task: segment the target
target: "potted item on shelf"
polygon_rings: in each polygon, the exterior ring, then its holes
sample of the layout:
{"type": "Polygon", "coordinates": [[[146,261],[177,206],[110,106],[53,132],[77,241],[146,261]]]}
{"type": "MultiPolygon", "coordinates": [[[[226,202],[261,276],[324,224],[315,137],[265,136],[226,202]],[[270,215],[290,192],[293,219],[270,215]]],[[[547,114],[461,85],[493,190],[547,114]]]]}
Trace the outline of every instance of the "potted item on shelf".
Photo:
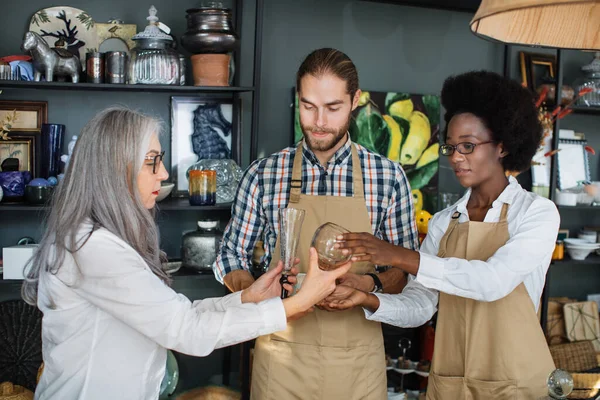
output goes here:
{"type": "Polygon", "coordinates": [[[194,54],[191,58],[195,86],[228,86],[230,81],[230,71],[231,53],[238,45],[238,37],[232,28],[231,17],[231,10],[223,7],[222,2],[209,2],[200,7],[187,10],[187,30],[181,39],[181,44],[185,49],[194,54]]]}
{"type": "Polygon", "coordinates": [[[585,76],[576,79],[573,85],[576,91],[580,91],[584,89],[592,89],[590,92],[578,98],[576,104],[579,106],[596,107],[600,107],[600,51],[597,51],[591,63],[581,67],[581,70],[585,76]]]}
{"type": "Polygon", "coordinates": [[[35,178],[29,182],[25,188],[24,194],[25,196],[25,201],[30,204],[44,204],[48,202],[53,192],[54,187],[51,185],[49,181],[43,178],[35,178]]]}
{"type": "Polygon", "coordinates": [[[172,46],[173,38],[159,28],[157,13],[157,9],[153,6],[149,10],[149,15],[147,19],[149,23],[145,30],[133,36],[132,40],[136,42],[136,47],[130,51],[130,59],[128,75],[128,83],[133,84],[149,84],[180,85],[180,64],[179,55],[172,46]]]}
{"type": "Polygon", "coordinates": [[[216,204],[231,203],[235,198],[237,187],[242,176],[242,169],[231,159],[202,159],[191,166],[187,172],[189,178],[190,171],[197,170],[212,170],[216,171],[216,204]]]}
{"type": "Polygon", "coordinates": [[[212,265],[216,259],[222,234],[218,228],[218,221],[214,220],[206,220],[202,221],[197,221],[198,229],[187,233],[183,235],[182,244],[182,266],[194,269],[200,272],[212,271],[212,265]]]}

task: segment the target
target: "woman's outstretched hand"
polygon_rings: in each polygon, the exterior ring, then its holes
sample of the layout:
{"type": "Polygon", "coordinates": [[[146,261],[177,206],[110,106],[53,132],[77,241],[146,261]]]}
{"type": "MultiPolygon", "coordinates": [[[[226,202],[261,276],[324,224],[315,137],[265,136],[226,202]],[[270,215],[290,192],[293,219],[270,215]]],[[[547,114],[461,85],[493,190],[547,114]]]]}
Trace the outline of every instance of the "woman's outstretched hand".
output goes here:
{"type": "Polygon", "coordinates": [[[290,297],[283,300],[284,306],[288,319],[294,319],[299,313],[304,313],[332,293],[336,287],[336,280],[347,272],[351,266],[351,262],[342,265],[334,270],[326,271],[320,269],[318,265],[318,257],[315,248],[310,248],[309,256],[310,256],[308,271],[301,288],[296,295],[290,297]]]}

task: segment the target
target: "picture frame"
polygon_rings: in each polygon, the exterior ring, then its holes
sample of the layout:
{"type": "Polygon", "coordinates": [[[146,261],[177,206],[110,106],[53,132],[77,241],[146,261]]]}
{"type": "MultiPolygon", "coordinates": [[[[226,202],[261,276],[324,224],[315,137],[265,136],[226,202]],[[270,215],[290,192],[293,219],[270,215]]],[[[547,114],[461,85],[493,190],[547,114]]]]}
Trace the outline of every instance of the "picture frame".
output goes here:
{"type": "Polygon", "coordinates": [[[239,165],[241,164],[240,103],[234,101],[230,98],[225,98],[196,96],[192,97],[180,96],[171,96],[171,174],[172,180],[175,186],[171,196],[178,197],[188,197],[188,185],[187,172],[190,167],[201,159],[232,159],[239,165]]]}
{"type": "Polygon", "coordinates": [[[584,149],[588,142],[584,140],[563,139],[559,139],[558,144],[557,162],[558,174],[557,185],[559,190],[563,190],[576,187],[582,182],[590,181],[590,171],[587,151],[584,149]]]}
{"type": "Polygon", "coordinates": [[[137,24],[112,23],[108,23],[95,23],[98,47],[98,52],[115,51],[122,50],[123,46],[127,48],[127,54],[135,47],[135,43],[132,39],[137,32],[137,24]]]}
{"type": "Polygon", "coordinates": [[[7,140],[0,140],[0,165],[6,158],[15,158],[19,159],[19,171],[34,171],[36,167],[36,161],[34,151],[34,137],[24,137],[14,136],[16,137],[11,137],[7,140]]]}
{"type": "Polygon", "coordinates": [[[47,123],[48,103],[44,101],[33,101],[11,100],[2,100],[0,103],[0,121],[5,119],[4,118],[15,110],[17,114],[17,118],[11,128],[11,131],[28,132],[41,132],[42,124],[47,123]]]}
{"type": "Polygon", "coordinates": [[[519,60],[522,85],[537,93],[537,88],[546,80],[551,79],[555,79],[556,65],[556,56],[552,55],[523,52],[519,52],[519,60]]]}

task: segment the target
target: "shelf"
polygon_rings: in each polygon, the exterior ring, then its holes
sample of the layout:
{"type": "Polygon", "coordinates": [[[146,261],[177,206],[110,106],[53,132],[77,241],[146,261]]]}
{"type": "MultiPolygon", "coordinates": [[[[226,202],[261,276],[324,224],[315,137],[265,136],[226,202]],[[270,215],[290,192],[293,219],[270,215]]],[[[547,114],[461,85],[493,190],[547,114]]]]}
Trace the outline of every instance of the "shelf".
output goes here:
{"type": "Polygon", "coordinates": [[[211,87],[184,86],[168,85],[144,85],[112,84],[80,83],[75,84],[68,82],[50,82],[18,81],[6,80],[0,82],[0,89],[16,88],[21,89],[37,89],[60,90],[100,91],[105,91],[112,92],[116,91],[139,92],[180,92],[188,94],[201,93],[222,93],[245,92],[250,92],[254,91],[254,87],[221,87],[217,86],[211,87]]]}
{"type": "Polygon", "coordinates": [[[188,198],[167,198],[162,201],[157,203],[158,210],[172,210],[195,211],[230,211],[232,204],[228,203],[219,204],[212,206],[193,206],[189,204],[188,198]]]}
{"type": "MultiPolygon", "coordinates": [[[[230,211],[232,204],[230,203],[218,204],[214,206],[190,206],[188,198],[168,198],[156,204],[159,210],[201,211],[230,211]]],[[[44,210],[48,207],[44,205],[33,205],[25,203],[0,203],[0,211],[34,211],[44,210]]]]}
{"type": "Polygon", "coordinates": [[[572,106],[571,109],[573,109],[573,113],[578,114],[593,114],[600,115],[600,107],[594,106],[589,107],[583,106],[572,106]]]}
{"type": "Polygon", "coordinates": [[[587,205],[567,206],[561,205],[557,205],[558,209],[561,210],[600,210],[600,206],[587,205]]]}
{"type": "Polygon", "coordinates": [[[171,277],[174,281],[178,280],[197,279],[207,279],[216,280],[215,276],[212,270],[209,270],[200,272],[193,269],[182,267],[176,272],[172,274],[171,273],[171,277]]]}
{"type": "Polygon", "coordinates": [[[43,205],[36,205],[25,203],[0,203],[0,211],[26,211],[45,210],[47,206],[43,205]]]}
{"type": "Polygon", "coordinates": [[[556,260],[551,262],[551,264],[561,265],[570,264],[568,265],[583,264],[596,264],[600,265],[600,256],[593,252],[587,257],[583,260],[574,260],[569,257],[565,247],[565,256],[563,260],[556,260]]]}

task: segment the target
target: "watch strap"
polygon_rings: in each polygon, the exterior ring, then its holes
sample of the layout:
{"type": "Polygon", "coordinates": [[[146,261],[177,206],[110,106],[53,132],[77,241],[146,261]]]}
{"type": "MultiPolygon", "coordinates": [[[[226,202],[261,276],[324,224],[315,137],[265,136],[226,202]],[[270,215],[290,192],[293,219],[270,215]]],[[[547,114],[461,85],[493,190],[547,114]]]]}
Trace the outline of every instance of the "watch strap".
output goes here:
{"type": "Polygon", "coordinates": [[[383,287],[381,282],[377,274],[373,273],[368,273],[365,275],[367,275],[371,276],[373,280],[375,285],[374,288],[371,293],[379,293],[383,291],[383,287]]]}

